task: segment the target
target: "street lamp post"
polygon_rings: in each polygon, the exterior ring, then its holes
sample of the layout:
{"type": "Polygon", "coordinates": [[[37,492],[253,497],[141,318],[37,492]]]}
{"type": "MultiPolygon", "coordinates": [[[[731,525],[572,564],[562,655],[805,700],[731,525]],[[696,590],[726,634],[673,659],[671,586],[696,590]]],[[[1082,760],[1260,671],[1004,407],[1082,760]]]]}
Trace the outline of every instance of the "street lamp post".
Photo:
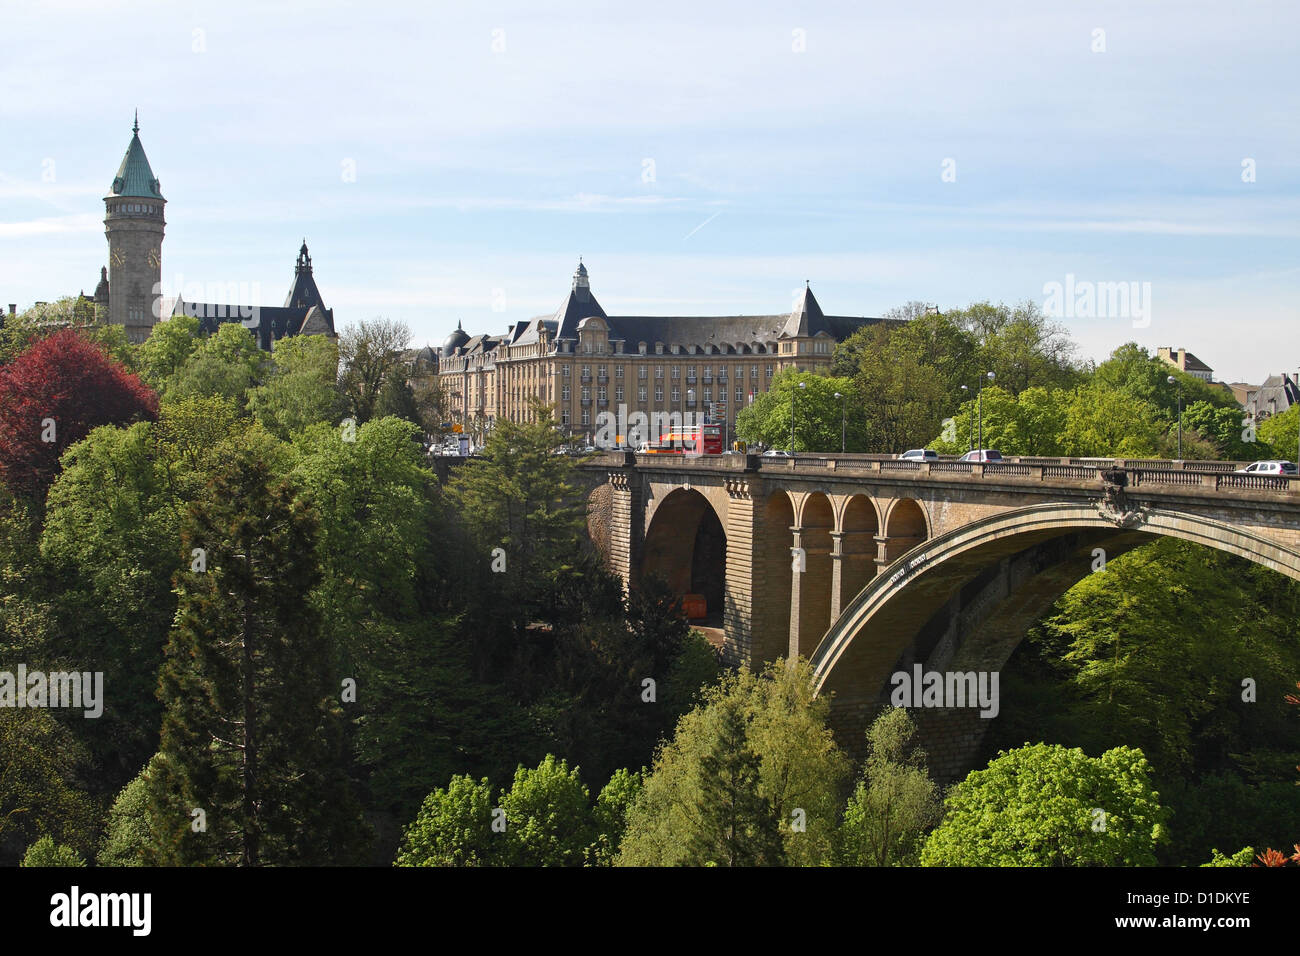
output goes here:
{"type": "MultiPolygon", "coordinates": [[[[689,417],[693,412],[695,392],[693,388],[686,389],[686,401],[687,405],[692,411],[688,411],[684,417],[683,425],[688,421],[693,421],[689,417]]],[[[701,437],[700,441],[696,447],[697,451],[702,452],[703,448],[703,429],[700,430],[701,437]]],[[[701,424],[699,420],[700,415],[696,414],[693,420],[695,424],[697,425],[701,424]]]]}
{"type": "Polygon", "coordinates": [[[847,396],[836,391],[835,397],[842,400],[842,430],[841,453],[844,454],[846,450],[846,418],[847,396]]]}
{"type": "Polygon", "coordinates": [[[801,381],[797,383],[797,389],[792,387],[791,435],[790,452],[791,456],[795,456],[795,440],[796,405],[795,398],[799,390],[806,388],[806,382],[801,381]]]}
{"type": "MultiPolygon", "coordinates": [[[[979,443],[978,447],[982,454],[984,446],[982,430],[982,390],[985,379],[981,379],[978,391],[978,414],[979,436],[979,443]]],[[[987,381],[991,383],[995,378],[995,372],[989,371],[986,375],[987,381]]]]}
{"type": "Polygon", "coordinates": [[[1182,394],[1181,385],[1175,377],[1171,375],[1166,379],[1168,383],[1176,386],[1178,405],[1178,434],[1177,457],[1180,462],[1183,456],[1182,443],[1182,394]]]}
{"type": "MultiPolygon", "coordinates": [[[[968,446],[968,452],[974,449],[974,430],[975,424],[973,419],[968,422],[969,427],[968,446]]],[[[963,384],[959,387],[962,391],[968,393],[969,390],[967,386],[963,384]]]]}

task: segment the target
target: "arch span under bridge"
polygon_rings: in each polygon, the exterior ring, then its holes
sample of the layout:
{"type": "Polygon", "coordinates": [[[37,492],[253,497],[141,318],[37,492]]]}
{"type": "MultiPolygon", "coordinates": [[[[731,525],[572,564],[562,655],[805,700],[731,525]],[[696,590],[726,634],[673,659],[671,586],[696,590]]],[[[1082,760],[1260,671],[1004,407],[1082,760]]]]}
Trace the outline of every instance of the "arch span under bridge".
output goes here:
{"type": "MultiPolygon", "coordinates": [[[[858,752],[865,723],[889,695],[891,673],[920,664],[927,671],[998,671],[1026,631],[1062,593],[1092,570],[1098,547],[1108,559],[1163,534],[1219,548],[1300,580],[1300,479],[1234,474],[1234,463],[1010,459],[1007,463],[907,462],[875,456],[800,456],[790,460],[751,456],[666,457],[620,453],[597,456],[578,466],[593,500],[593,536],[627,587],[646,574],[659,574],[680,593],[704,594],[713,624],[724,628],[726,660],[756,666],[781,656],[804,655],[812,660],[820,693],[832,693],[832,720],[845,748],[858,752]]],[[[942,779],[961,774],[979,746],[986,723],[972,707],[916,711],[936,772],[942,779]]]]}

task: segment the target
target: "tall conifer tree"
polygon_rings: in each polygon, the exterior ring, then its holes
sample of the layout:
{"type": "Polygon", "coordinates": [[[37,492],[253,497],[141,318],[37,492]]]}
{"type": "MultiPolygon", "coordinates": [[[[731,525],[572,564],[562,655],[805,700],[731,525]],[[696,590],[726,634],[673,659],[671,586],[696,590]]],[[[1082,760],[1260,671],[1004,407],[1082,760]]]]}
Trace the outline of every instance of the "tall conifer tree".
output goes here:
{"type": "Polygon", "coordinates": [[[175,578],[179,604],[158,686],[164,709],[157,774],[151,776],[151,826],[158,839],[152,853],[156,862],[227,865],[348,863],[360,848],[363,828],[346,772],[339,678],[330,671],[335,657],[306,598],[319,579],[316,551],[317,520],[287,482],[275,479],[254,441],[236,445],[190,510],[182,529],[183,552],[192,563],[175,578]]]}

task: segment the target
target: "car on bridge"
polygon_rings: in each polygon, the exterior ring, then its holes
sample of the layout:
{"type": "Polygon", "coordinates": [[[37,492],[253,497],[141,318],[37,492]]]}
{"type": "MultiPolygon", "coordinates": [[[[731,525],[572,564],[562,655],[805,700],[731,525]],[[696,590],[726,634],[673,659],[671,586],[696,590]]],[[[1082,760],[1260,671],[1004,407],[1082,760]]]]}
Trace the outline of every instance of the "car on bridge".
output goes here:
{"type": "Polygon", "coordinates": [[[1294,462],[1277,460],[1256,461],[1245,468],[1237,469],[1235,473],[1242,474],[1266,474],[1286,476],[1297,476],[1297,466],[1294,462]]]}
{"type": "Polygon", "coordinates": [[[1003,457],[999,451],[990,449],[970,450],[958,460],[965,462],[997,463],[1003,461],[1003,457]]]}
{"type": "Polygon", "coordinates": [[[910,449],[899,455],[899,460],[934,461],[938,461],[939,457],[936,451],[929,449],[910,449]]]}
{"type": "Polygon", "coordinates": [[[790,453],[782,449],[769,449],[763,452],[762,457],[769,458],[791,458],[790,453]]]}

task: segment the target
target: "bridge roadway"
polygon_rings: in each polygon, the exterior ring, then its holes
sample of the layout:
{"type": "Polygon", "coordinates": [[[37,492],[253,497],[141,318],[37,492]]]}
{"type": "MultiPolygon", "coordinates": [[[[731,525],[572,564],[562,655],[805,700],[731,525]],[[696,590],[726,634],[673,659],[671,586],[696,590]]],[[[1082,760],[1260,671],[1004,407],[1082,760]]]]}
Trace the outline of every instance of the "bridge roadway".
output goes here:
{"type": "MultiPolygon", "coordinates": [[[[1104,561],[1163,534],[1219,548],[1300,580],[1300,479],[1234,473],[1239,463],[1013,458],[1003,463],[916,462],[871,455],[801,455],[790,459],[735,455],[687,457],[620,452],[594,455],[577,466],[589,496],[591,537],[630,588],[645,574],[660,574],[680,593],[704,594],[714,614],[720,605],[726,660],[756,666],[779,657],[806,656],[812,661],[820,693],[831,693],[833,719],[845,745],[855,752],[865,722],[888,697],[890,675],[920,662],[927,671],[994,671],[1004,664],[1027,629],[1064,591],[1104,561]]],[[[984,729],[968,707],[919,714],[941,776],[958,774],[978,745],[984,729]]]]}

